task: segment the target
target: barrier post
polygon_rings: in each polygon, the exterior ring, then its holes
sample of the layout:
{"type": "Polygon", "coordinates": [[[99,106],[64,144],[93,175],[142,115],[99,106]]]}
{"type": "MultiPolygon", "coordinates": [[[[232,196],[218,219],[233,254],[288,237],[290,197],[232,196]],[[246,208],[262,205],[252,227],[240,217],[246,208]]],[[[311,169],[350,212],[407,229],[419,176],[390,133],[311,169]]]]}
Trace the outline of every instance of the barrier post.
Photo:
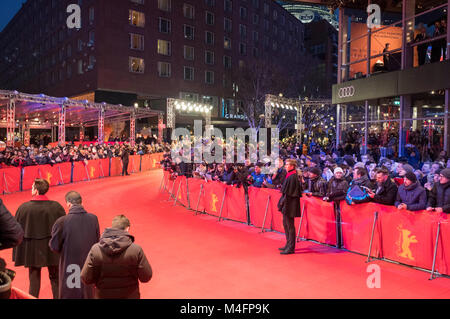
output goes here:
{"type": "Polygon", "coordinates": [[[218,221],[221,222],[219,221],[224,218],[220,217],[222,216],[223,207],[225,199],[226,193],[226,189],[225,187],[224,192],[223,198],[222,200],[220,212],[218,221]]]}
{"type": "Polygon", "coordinates": [[[60,165],[58,165],[58,170],[60,177],[60,183],[58,184],[63,185],[64,183],[60,167],[60,165]]]}
{"type": "Polygon", "coordinates": [[[84,165],[87,177],[88,181],[90,181],[90,177],[89,174],[87,167],[87,165],[84,165]]]}
{"type": "Polygon", "coordinates": [[[175,197],[174,206],[176,205],[178,198],[181,186],[181,182],[180,180],[179,186],[177,190],[177,193],[175,197]]]}
{"type": "Polygon", "coordinates": [[[20,179],[19,190],[22,191],[23,191],[23,180],[24,170],[23,166],[20,170],[21,174],[20,175],[20,179]]]}
{"type": "Polygon", "coordinates": [[[303,204],[301,212],[301,217],[299,227],[297,234],[296,241],[297,242],[299,241],[300,233],[303,221],[303,218],[306,213],[305,210],[305,202],[303,202],[303,204]]]}
{"type": "Polygon", "coordinates": [[[186,176],[186,188],[187,198],[188,210],[192,209],[190,207],[189,189],[188,183],[188,179],[186,176]]]}
{"type": "Polygon", "coordinates": [[[340,249],[342,248],[341,233],[341,218],[340,207],[339,202],[334,201],[334,207],[336,219],[336,246],[339,250],[340,249]]]}
{"type": "Polygon", "coordinates": [[[261,233],[262,232],[264,232],[264,228],[266,220],[266,218],[267,214],[270,201],[270,196],[269,194],[267,201],[265,211],[262,227],[261,233]]]}
{"type": "Polygon", "coordinates": [[[163,174],[159,189],[160,192],[162,187],[164,180],[164,176],[165,178],[164,173],[163,171],[163,174]]]}
{"type": "Polygon", "coordinates": [[[4,184],[5,186],[3,190],[3,194],[7,194],[9,192],[7,183],[5,173],[4,171],[3,174],[4,184]]]}
{"type": "Polygon", "coordinates": [[[369,247],[368,257],[366,262],[370,262],[371,258],[370,258],[372,247],[373,240],[376,224],[378,218],[378,214],[377,210],[374,214],[374,218],[372,230],[370,242],[369,247]]]}
{"type": "Polygon", "coordinates": [[[173,181],[172,189],[170,193],[169,194],[169,199],[170,201],[170,197],[173,197],[173,193],[175,185],[176,177],[173,181]]]}
{"type": "Polygon", "coordinates": [[[196,216],[198,213],[198,208],[201,196],[201,194],[203,190],[203,184],[201,184],[200,187],[199,195],[196,208],[195,213],[196,216]]]}
{"type": "Polygon", "coordinates": [[[100,163],[99,165],[101,170],[102,176],[103,179],[105,177],[103,169],[103,165],[100,163]]]}
{"type": "Polygon", "coordinates": [[[434,280],[432,279],[436,278],[435,273],[435,266],[437,251],[439,241],[440,227],[440,220],[438,223],[437,233],[436,237],[434,250],[433,261],[431,275],[429,279],[430,280],[434,280]]]}

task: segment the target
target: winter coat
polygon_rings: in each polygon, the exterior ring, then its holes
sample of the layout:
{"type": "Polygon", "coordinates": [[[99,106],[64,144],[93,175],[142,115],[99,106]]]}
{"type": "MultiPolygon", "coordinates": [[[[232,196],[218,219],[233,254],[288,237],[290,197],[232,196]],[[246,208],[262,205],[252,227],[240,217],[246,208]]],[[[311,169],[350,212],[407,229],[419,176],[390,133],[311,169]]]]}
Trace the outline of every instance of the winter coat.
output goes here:
{"type": "Polygon", "coordinates": [[[15,219],[8,210],[0,198],[0,250],[11,248],[16,246],[22,242],[23,238],[24,232],[21,226],[15,219]]]}
{"type": "Polygon", "coordinates": [[[55,223],[52,230],[52,237],[49,243],[51,250],[60,254],[59,271],[59,295],[61,299],[88,299],[93,297],[92,287],[85,286],[76,276],[77,271],[81,271],[90,250],[93,245],[99,241],[99,226],[97,216],[86,212],[81,205],[75,205],[70,208],[68,215],[59,218],[55,223]]]}
{"type": "Polygon", "coordinates": [[[445,213],[450,213],[450,181],[445,184],[435,183],[433,187],[433,188],[429,194],[427,207],[441,207],[445,213]]]}
{"type": "Polygon", "coordinates": [[[395,202],[398,189],[397,185],[389,178],[376,189],[374,199],[373,197],[372,201],[379,204],[388,205],[394,205],[395,202]]]}
{"type": "Polygon", "coordinates": [[[51,237],[52,228],[57,219],[65,215],[65,210],[58,202],[49,200],[44,196],[35,196],[32,200],[21,205],[16,212],[15,218],[24,230],[24,239],[22,243],[13,249],[13,261],[15,261],[15,266],[36,267],[40,267],[57,266],[59,262],[59,255],[51,251],[49,247],[49,241],[51,237]]]}
{"type": "Polygon", "coordinates": [[[312,196],[324,198],[327,192],[327,182],[321,177],[319,176],[313,179],[307,179],[306,183],[308,191],[309,190],[310,191],[312,196]]]}
{"type": "Polygon", "coordinates": [[[94,284],[96,288],[95,291],[95,298],[102,299],[140,299],[139,286],[139,281],[144,282],[148,282],[152,277],[152,269],[141,247],[134,243],[134,237],[123,230],[111,228],[106,228],[99,242],[92,247],[89,253],[81,273],[81,278],[85,284],[94,284]]]}
{"type": "Polygon", "coordinates": [[[283,183],[286,177],[287,172],[286,171],[284,168],[281,168],[277,170],[275,178],[272,178],[272,185],[276,186],[280,185],[280,187],[283,183]]]}
{"type": "Polygon", "coordinates": [[[332,177],[328,183],[326,197],[328,197],[330,201],[339,201],[345,199],[346,194],[348,187],[348,183],[344,178],[340,179],[336,179],[335,177],[332,177]]]}
{"type": "Polygon", "coordinates": [[[427,201],[426,192],[424,188],[420,186],[418,182],[416,182],[408,186],[403,185],[399,186],[396,198],[395,205],[397,207],[402,203],[407,204],[407,210],[413,211],[422,210],[426,208],[427,201]]]}
{"type": "Polygon", "coordinates": [[[296,172],[289,174],[288,171],[287,177],[283,183],[281,190],[282,195],[278,203],[278,209],[282,214],[292,218],[296,217],[300,217],[300,200],[302,189],[298,176],[296,172]]]}

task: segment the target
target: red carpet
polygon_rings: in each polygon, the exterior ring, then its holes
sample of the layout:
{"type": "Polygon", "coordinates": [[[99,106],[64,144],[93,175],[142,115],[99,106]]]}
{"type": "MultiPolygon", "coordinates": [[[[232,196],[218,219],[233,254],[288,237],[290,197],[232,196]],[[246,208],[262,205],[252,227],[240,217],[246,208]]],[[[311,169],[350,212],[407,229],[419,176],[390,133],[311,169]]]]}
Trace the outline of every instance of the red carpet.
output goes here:
{"type": "MultiPolygon", "coordinates": [[[[450,298],[450,279],[440,278],[428,281],[430,274],[402,266],[380,261],[374,262],[381,266],[381,288],[367,288],[366,257],[308,242],[298,242],[296,255],[279,256],[277,248],[284,245],[284,235],[269,232],[261,234],[258,229],[230,221],[217,222],[217,218],[204,215],[197,215],[181,206],[174,207],[172,202],[167,202],[168,194],[158,192],[162,175],[162,171],[149,171],[126,177],[114,177],[50,188],[48,196],[63,203],[64,194],[70,190],[78,190],[83,197],[85,209],[99,217],[101,231],[110,225],[113,216],[124,213],[132,222],[130,231],[136,238],[136,242],[142,246],[154,270],[154,278],[148,283],[140,286],[142,298],[359,298],[450,298]]],[[[28,292],[28,273],[24,267],[13,268],[10,249],[0,254],[17,273],[14,286],[28,292]]],[[[14,214],[19,205],[30,198],[30,192],[1,196],[9,210],[14,214]]],[[[51,298],[50,286],[46,270],[44,269],[40,298],[51,298]]]]}

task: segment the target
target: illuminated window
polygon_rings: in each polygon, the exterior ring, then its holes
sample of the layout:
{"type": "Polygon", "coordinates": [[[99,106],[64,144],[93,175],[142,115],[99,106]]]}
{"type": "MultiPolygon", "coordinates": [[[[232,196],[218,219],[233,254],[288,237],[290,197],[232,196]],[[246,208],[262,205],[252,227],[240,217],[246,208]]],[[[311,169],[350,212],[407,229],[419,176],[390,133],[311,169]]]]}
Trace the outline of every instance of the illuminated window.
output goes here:
{"type": "Polygon", "coordinates": [[[144,50],[144,36],[142,35],[130,33],[130,48],[136,50],[144,50]]]}
{"type": "Polygon", "coordinates": [[[145,17],[144,13],[133,10],[129,10],[129,24],[138,27],[145,27],[145,17]]]}
{"type": "Polygon", "coordinates": [[[170,56],[171,54],[171,43],[170,41],[162,40],[158,39],[157,46],[157,53],[163,55],[170,56]]]}
{"type": "Polygon", "coordinates": [[[144,73],[144,69],[145,65],[144,63],[144,59],[135,57],[129,57],[129,71],[133,73],[144,73]]]}

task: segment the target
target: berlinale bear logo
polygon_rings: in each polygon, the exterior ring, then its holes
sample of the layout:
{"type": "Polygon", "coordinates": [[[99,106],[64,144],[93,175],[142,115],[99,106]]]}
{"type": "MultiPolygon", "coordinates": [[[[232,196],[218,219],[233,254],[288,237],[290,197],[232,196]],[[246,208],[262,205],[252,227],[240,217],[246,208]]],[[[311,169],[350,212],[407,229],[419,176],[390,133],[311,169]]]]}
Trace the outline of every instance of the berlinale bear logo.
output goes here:
{"type": "Polygon", "coordinates": [[[213,212],[217,212],[216,204],[218,201],[218,199],[216,195],[214,194],[211,195],[212,199],[211,204],[212,202],[211,209],[213,212]]]}
{"type": "Polygon", "coordinates": [[[410,260],[415,260],[415,259],[412,254],[412,252],[410,246],[412,244],[418,243],[418,239],[417,241],[415,234],[411,236],[411,231],[407,229],[403,229],[401,225],[397,228],[400,232],[399,237],[399,242],[398,240],[397,244],[399,248],[399,254],[398,256],[409,259],[410,260]]]}
{"type": "Polygon", "coordinates": [[[46,177],[47,182],[51,185],[51,181],[52,175],[50,172],[47,172],[47,179],[46,177]]]}

